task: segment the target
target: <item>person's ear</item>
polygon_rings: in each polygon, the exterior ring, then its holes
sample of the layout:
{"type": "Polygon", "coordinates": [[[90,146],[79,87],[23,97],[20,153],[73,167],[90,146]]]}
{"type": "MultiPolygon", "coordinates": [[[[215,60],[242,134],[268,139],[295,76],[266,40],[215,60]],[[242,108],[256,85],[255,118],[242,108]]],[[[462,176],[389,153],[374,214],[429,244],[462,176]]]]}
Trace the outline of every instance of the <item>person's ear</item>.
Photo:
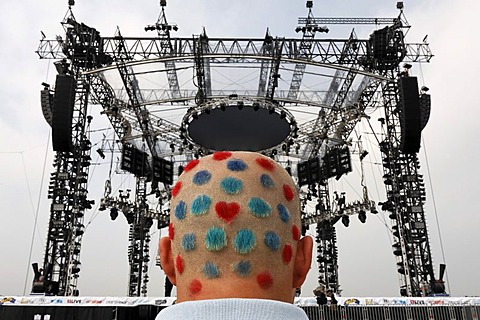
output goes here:
{"type": "Polygon", "coordinates": [[[312,254],[313,244],[313,240],[310,236],[306,236],[297,242],[297,247],[296,256],[294,261],[294,265],[293,282],[292,284],[293,288],[297,288],[301,287],[305,280],[308,272],[311,266],[312,254]]]}
{"type": "Polygon", "coordinates": [[[176,286],[176,277],[174,260],[171,245],[171,239],[168,237],[162,237],[159,242],[159,254],[162,268],[172,284],[176,286]]]}

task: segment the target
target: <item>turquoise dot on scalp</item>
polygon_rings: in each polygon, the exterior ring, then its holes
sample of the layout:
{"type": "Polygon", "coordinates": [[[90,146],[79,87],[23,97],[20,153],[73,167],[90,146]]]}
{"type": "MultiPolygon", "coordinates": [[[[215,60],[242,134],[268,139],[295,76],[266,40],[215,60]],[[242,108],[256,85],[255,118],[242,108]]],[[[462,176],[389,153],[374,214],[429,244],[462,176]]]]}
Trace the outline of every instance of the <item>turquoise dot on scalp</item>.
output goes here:
{"type": "Polygon", "coordinates": [[[236,252],[242,254],[247,254],[254,248],[255,244],[255,236],[253,231],[248,229],[242,229],[237,232],[237,233],[234,239],[234,247],[236,252]]]}
{"type": "Polygon", "coordinates": [[[207,262],[203,267],[202,271],[206,277],[210,279],[214,278],[218,278],[220,276],[220,272],[218,266],[211,262],[207,262]]]}
{"type": "Polygon", "coordinates": [[[264,218],[270,216],[272,209],[270,205],[262,199],[257,197],[252,197],[248,202],[248,207],[251,213],[255,216],[260,218],[264,218]]]}
{"type": "Polygon", "coordinates": [[[198,195],[193,201],[191,205],[191,213],[194,215],[202,215],[207,213],[210,208],[211,204],[211,198],[205,195],[198,195]]]}
{"type": "Polygon", "coordinates": [[[223,228],[217,227],[211,227],[207,232],[205,240],[205,245],[208,251],[219,251],[226,247],[227,243],[226,234],[223,228]]]}
{"type": "Polygon", "coordinates": [[[190,251],[195,249],[196,243],[195,234],[193,233],[188,233],[183,236],[181,246],[182,244],[182,248],[186,251],[190,251]]]}
{"type": "Polygon", "coordinates": [[[222,180],[220,184],[223,191],[228,194],[231,195],[240,193],[243,187],[243,182],[239,179],[234,178],[230,177],[227,177],[222,180]]]}

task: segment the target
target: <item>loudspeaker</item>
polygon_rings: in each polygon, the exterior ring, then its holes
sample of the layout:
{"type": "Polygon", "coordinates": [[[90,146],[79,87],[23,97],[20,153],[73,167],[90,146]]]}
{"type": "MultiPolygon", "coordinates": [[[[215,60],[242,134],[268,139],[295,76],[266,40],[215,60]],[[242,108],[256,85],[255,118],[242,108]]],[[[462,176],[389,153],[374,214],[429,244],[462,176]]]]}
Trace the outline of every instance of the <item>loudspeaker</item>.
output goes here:
{"type": "Polygon", "coordinates": [[[400,96],[399,104],[400,118],[401,132],[400,149],[403,153],[408,154],[416,153],[420,150],[421,134],[421,116],[417,77],[402,77],[400,80],[400,96]]]}
{"type": "Polygon", "coordinates": [[[301,162],[297,164],[297,170],[299,185],[302,186],[307,184],[310,185],[320,181],[321,176],[320,171],[321,170],[320,165],[319,158],[312,158],[305,162],[301,162]]]}
{"type": "Polygon", "coordinates": [[[65,152],[69,152],[73,151],[72,136],[72,120],[75,101],[75,95],[76,83],[73,77],[66,75],[57,75],[56,80],[54,101],[53,105],[52,126],[52,143],[54,151],[65,152]]]}
{"type": "Polygon", "coordinates": [[[173,162],[157,157],[154,156],[152,159],[152,173],[153,175],[152,180],[164,183],[164,184],[171,185],[173,184],[173,162]]]}

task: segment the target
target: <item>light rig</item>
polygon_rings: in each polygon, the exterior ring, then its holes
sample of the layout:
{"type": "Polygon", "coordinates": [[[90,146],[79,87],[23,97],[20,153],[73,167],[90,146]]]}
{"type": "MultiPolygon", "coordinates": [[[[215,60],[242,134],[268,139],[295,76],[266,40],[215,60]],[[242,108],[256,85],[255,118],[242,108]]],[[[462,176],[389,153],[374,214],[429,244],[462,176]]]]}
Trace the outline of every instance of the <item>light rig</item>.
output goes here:
{"type": "MultiPolygon", "coordinates": [[[[69,10],[63,22],[65,36],[53,40],[41,39],[37,53],[41,59],[53,59],[58,73],[54,87],[45,83],[41,92],[43,112],[52,129],[55,157],[49,192],[51,207],[42,281],[32,289],[54,295],[77,295],[85,211],[91,209],[95,202],[88,199],[87,184],[91,159],[90,125],[92,118],[87,111],[87,105],[99,105],[115,131],[115,146],[122,152],[121,169],[136,176],[135,190],[113,194],[109,178],[98,210],[109,210],[113,221],[122,212],[130,226],[128,255],[130,266],[128,296],[147,295],[150,230],[156,220],[159,229],[166,227],[169,221],[168,208],[171,186],[188,160],[220,150],[246,150],[262,152],[283,164],[297,181],[301,193],[303,232],[315,224],[320,284],[340,294],[335,223],[339,221],[348,226],[352,214],[365,223],[368,212],[388,211],[394,238],[393,252],[397,260],[401,296],[416,296],[445,293],[444,281],[435,278],[424,210],[425,190],[417,154],[420,148],[421,132],[428,120],[430,111],[430,96],[426,87],[419,88],[417,78],[411,75],[412,64],[430,62],[432,55],[426,38],[420,43],[405,43],[405,36],[410,26],[404,17],[402,1],[396,4],[400,14],[394,18],[314,18],[312,1],[306,1],[307,17],[298,19],[297,38],[273,37],[268,30],[263,38],[209,38],[205,30],[192,37],[178,38],[171,36],[179,27],[168,22],[165,14],[166,0],[160,0],[161,12],[156,24],[145,26],[145,31],[156,32],[152,37],[124,37],[118,28],[114,37],[102,37],[96,29],[77,21],[71,11],[75,1],[69,0],[69,10]],[[352,155],[358,154],[361,165],[368,153],[359,142],[351,143],[356,126],[362,121],[369,121],[368,110],[382,110],[378,145],[382,158],[386,199],[376,204],[370,197],[362,178],[362,197],[352,202],[346,202],[345,193],[332,190],[330,182],[352,171],[352,155]],[[376,27],[367,39],[359,39],[353,30],[347,39],[322,39],[335,24],[370,25],[376,27]],[[321,82],[329,84],[322,87],[315,85],[321,82]],[[153,89],[151,83],[161,83],[153,89]]],[[[108,150],[100,148],[96,151],[103,157],[108,150]]]]}

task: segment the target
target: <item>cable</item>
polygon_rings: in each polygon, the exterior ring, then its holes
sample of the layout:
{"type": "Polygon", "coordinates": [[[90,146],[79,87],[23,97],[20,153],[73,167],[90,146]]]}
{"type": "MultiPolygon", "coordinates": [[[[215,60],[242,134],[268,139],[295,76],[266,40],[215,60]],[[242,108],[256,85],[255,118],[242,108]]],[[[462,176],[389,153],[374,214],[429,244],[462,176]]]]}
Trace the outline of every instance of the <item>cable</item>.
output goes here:
{"type": "MultiPolygon", "coordinates": [[[[39,193],[37,203],[37,208],[35,214],[34,225],[33,229],[31,242],[29,256],[29,261],[27,265],[27,270],[25,279],[23,295],[25,296],[28,279],[29,271],[32,258],[33,247],[35,234],[35,230],[37,230],[37,234],[39,237],[38,224],[37,226],[39,211],[41,198],[43,182],[46,169],[46,165],[48,152],[51,133],[50,129],[47,140],[47,145],[45,151],[44,163],[43,168],[41,180],[39,193]]],[[[25,169],[25,165],[23,157],[23,152],[22,154],[22,161],[25,169]]],[[[28,179],[26,184],[28,185],[28,179]]],[[[29,186],[28,188],[30,193],[29,186]]],[[[45,251],[45,248],[42,249],[45,251]]],[[[33,208],[33,202],[32,205],[33,208]]],[[[30,198],[31,200],[31,195],[30,198]]]]}

